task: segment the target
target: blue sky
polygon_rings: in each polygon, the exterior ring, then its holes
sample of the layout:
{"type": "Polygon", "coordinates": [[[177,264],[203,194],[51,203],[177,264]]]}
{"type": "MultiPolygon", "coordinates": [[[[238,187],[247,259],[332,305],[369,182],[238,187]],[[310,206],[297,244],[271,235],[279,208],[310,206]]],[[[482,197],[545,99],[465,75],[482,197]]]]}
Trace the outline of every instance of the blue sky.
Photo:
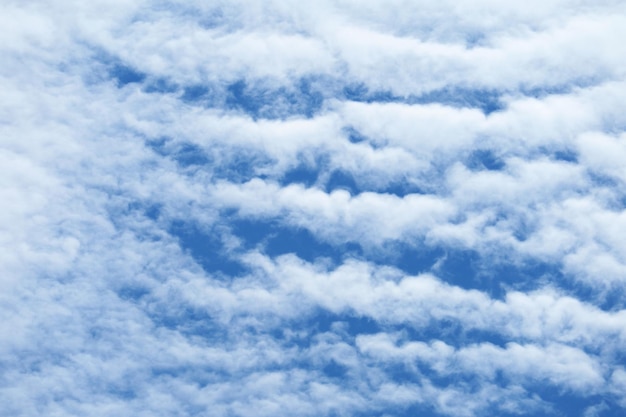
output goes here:
{"type": "Polygon", "coordinates": [[[541,416],[618,417],[626,413],[626,55],[621,52],[626,33],[626,7],[622,1],[552,0],[500,3],[489,1],[320,1],[314,5],[288,1],[98,1],[8,2],[0,6],[0,132],[0,246],[0,416],[333,416],[426,417],[541,416]]]}

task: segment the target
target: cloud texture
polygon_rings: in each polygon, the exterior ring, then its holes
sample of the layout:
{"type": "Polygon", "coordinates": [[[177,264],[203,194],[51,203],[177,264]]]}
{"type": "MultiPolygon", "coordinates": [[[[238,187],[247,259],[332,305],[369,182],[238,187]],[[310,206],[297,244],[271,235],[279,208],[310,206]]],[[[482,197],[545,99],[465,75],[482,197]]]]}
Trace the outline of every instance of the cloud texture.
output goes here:
{"type": "Polygon", "coordinates": [[[503,3],[491,1],[319,1],[315,5],[292,1],[99,1],[5,2],[0,6],[0,167],[0,314],[0,415],[7,416],[538,416],[620,417],[626,411],[626,83],[626,7],[623,1],[547,0],[503,3]]]}

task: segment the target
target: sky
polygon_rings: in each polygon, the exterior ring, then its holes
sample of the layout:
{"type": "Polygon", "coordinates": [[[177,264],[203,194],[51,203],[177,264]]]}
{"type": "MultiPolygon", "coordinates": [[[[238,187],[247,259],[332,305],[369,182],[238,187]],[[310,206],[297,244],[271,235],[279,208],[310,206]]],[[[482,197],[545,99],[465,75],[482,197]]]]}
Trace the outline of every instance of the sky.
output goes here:
{"type": "Polygon", "coordinates": [[[0,5],[0,411],[0,417],[134,416],[288,417],[472,417],[493,416],[616,417],[626,415],[626,165],[626,3],[621,0],[414,0],[225,1],[3,0],[0,5]]]}

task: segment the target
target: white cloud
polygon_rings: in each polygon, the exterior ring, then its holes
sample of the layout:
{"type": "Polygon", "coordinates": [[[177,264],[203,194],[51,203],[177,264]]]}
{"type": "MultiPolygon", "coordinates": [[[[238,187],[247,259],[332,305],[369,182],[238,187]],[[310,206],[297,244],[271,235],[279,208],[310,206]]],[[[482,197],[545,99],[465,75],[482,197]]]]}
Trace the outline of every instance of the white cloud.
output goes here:
{"type": "Polygon", "coordinates": [[[540,398],[542,386],[582,399],[588,416],[625,407],[626,374],[619,363],[626,338],[626,315],[622,301],[626,255],[624,204],[624,54],[620,54],[626,9],[620,1],[442,2],[356,2],[343,0],[304,6],[295,2],[174,2],[8,2],[1,7],[0,132],[0,310],[5,318],[0,326],[0,397],[7,413],[18,416],[59,415],[297,415],[401,414],[415,406],[446,415],[549,412],[560,407],[540,398]],[[337,251],[337,259],[306,262],[294,255],[270,256],[234,230],[233,220],[271,222],[276,228],[304,229],[337,251]],[[243,265],[234,276],[201,268],[202,261],[171,225],[190,226],[222,248],[203,253],[243,265]],[[412,275],[398,270],[392,251],[404,247],[433,255],[431,272],[412,275]],[[471,252],[493,276],[447,270],[455,251],[471,252]],[[228,85],[244,79],[254,113],[238,102],[230,107],[228,85]],[[330,179],[339,170],[355,182],[356,190],[330,189],[330,179]],[[288,184],[288,173],[303,167],[315,172],[306,184],[288,184]],[[196,145],[207,161],[186,164],[180,152],[196,145]],[[525,285],[514,285],[497,268],[502,265],[519,270],[525,285]],[[186,87],[206,87],[206,94],[195,101],[184,98],[186,87]],[[115,64],[138,77],[126,84],[115,71],[115,64]],[[349,240],[364,247],[359,256],[340,248],[349,240]],[[486,288],[489,279],[501,285],[501,298],[486,288]],[[546,265],[542,273],[525,270],[526,264],[546,265]],[[324,369],[336,365],[337,377],[324,369]],[[481,156],[495,160],[493,168],[481,156]]]}

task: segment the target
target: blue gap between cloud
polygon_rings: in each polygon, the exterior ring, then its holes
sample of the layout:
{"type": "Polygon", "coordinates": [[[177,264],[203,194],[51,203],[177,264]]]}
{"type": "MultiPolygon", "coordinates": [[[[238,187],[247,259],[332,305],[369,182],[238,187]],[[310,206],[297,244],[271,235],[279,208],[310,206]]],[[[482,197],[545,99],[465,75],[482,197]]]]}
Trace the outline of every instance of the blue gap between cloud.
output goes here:
{"type": "Polygon", "coordinates": [[[367,137],[353,127],[350,126],[342,128],[343,132],[350,142],[354,144],[362,143],[367,141],[367,137]]]}
{"type": "Polygon", "coordinates": [[[324,97],[315,80],[311,78],[302,78],[288,85],[280,87],[249,84],[246,80],[241,79],[227,85],[221,85],[213,83],[203,83],[180,86],[173,82],[166,79],[151,79],[145,88],[145,92],[158,93],[168,93],[181,91],[180,100],[191,105],[199,105],[207,108],[226,109],[242,112],[255,120],[262,119],[279,119],[293,116],[297,116],[310,118],[317,114],[323,105],[324,97]]]}
{"type": "Polygon", "coordinates": [[[314,186],[317,181],[320,170],[318,167],[313,167],[306,164],[301,164],[293,168],[286,171],[280,179],[279,183],[282,187],[291,184],[301,184],[308,188],[314,186]]]}
{"type": "Polygon", "coordinates": [[[352,175],[348,172],[341,170],[334,170],[331,174],[326,184],[325,191],[329,193],[335,190],[346,190],[353,196],[357,195],[364,190],[360,188],[352,175]]]}
{"type": "Polygon", "coordinates": [[[330,162],[329,156],[326,154],[320,154],[315,156],[314,161],[307,160],[303,158],[299,158],[299,163],[294,167],[286,171],[279,180],[280,186],[285,186],[291,184],[301,184],[307,187],[311,187],[316,184],[321,174],[328,169],[330,162]]]}
{"type": "Polygon", "coordinates": [[[118,87],[122,87],[128,84],[135,83],[140,83],[146,78],[146,74],[136,70],[133,68],[119,62],[114,64],[113,64],[109,71],[109,75],[116,80],[118,87]]]}
{"type": "Polygon", "coordinates": [[[477,108],[487,115],[505,108],[500,99],[500,93],[493,90],[470,89],[460,88],[449,88],[432,91],[418,96],[412,95],[404,97],[395,95],[387,91],[371,91],[364,83],[347,85],[343,90],[343,96],[346,100],[371,103],[378,102],[385,103],[389,103],[393,102],[411,104],[440,104],[454,107],[473,108],[477,108]]]}
{"type": "Polygon", "coordinates": [[[564,150],[559,150],[553,153],[554,160],[561,161],[572,163],[578,163],[578,155],[574,150],[566,149],[562,149],[564,150]]]}
{"type": "Polygon", "coordinates": [[[144,212],[145,216],[154,221],[158,220],[161,215],[162,209],[162,205],[160,204],[150,204],[145,208],[144,212]]]}
{"type": "Polygon", "coordinates": [[[394,266],[408,275],[418,275],[432,270],[439,278],[448,283],[466,289],[474,289],[484,292],[497,299],[503,299],[508,288],[527,291],[537,289],[543,276],[562,277],[558,266],[530,260],[513,262],[503,259],[495,261],[483,258],[477,251],[453,250],[442,247],[431,247],[423,244],[413,245],[398,243],[389,244],[382,248],[365,250],[356,242],[346,242],[339,245],[330,243],[317,239],[309,230],[285,225],[276,220],[236,219],[231,222],[232,233],[242,239],[244,248],[249,249],[260,247],[267,255],[273,257],[291,253],[309,262],[315,262],[321,258],[330,259],[336,266],[348,258],[361,259],[385,266],[394,266]]]}
{"type": "Polygon", "coordinates": [[[184,167],[194,166],[199,165],[208,165],[211,161],[210,157],[197,145],[188,143],[185,143],[180,146],[172,156],[175,161],[180,165],[184,167]]]}
{"type": "Polygon", "coordinates": [[[361,257],[377,264],[394,266],[408,275],[417,275],[421,273],[432,271],[436,276],[448,284],[457,286],[464,289],[474,289],[484,292],[493,298],[503,299],[508,289],[514,289],[522,291],[529,291],[537,289],[543,282],[539,279],[545,276],[556,277],[557,281],[562,280],[562,274],[558,265],[531,260],[515,261],[488,259],[476,251],[446,248],[437,246],[433,247],[421,244],[394,243],[386,246],[382,251],[368,250],[361,257]]]}
{"type": "Polygon", "coordinates": [[[184,86],[180,98],[182,101],[188,104],[202,104],[207,106],[211,106],[214,102],[214,97],[218,94],[214,94],[217,93],[207,85],[197,84],[195,85],[184,86]]]}
{"type": "Polygon", "coordinates": [[[294,342],[299,348],[306,348],[310,346],[315,336],[319,334],[328,332],[335,333],[343,337],[346,342],[353,343],[349,341],[360,335],[368,335],[380,333],[404,333],[404,343],[419,341],[426,343],[438,340],[456,348],[471,344],[490,343],[503,349],[509,341],[499,334],[495,332],[480,330],[464,330],[457,320],[447,319],[430,319],[426,325],[413,325],[413,323],[402,323],[396,324],[379,322],[370,317],[347,313],[334,313],[319,307],[315,313],[305,319],[300,320],[289,323],[289,329],[296,330],[307,330],[309,336],[294,342]],[[333,325],[341,324],[339,332],[333,325]]]}
{"type": "Polygon", "coordinates": [[[342,329],[345,329],[347,334],[353,336],[361,334],[374,334],[383,331],[382,325],[369,317],[350,314],[337,314],[321,308],[318,308],[314,315],[307,319],[305,323],[299,325],[312,328],[318,333],[333,332],[333,325],[338,324],[347,325],[342,329]]]}
{"type": "Polygon", "coordinates": [[[322,93],[315,87],[312,78],[301,78],[291,85],[274,88],[250,85],[246,80],[239,80],[227,86],[225,105],[228,108],[241,111],[256,119],[262,118],[269,119],[283,118],[291,116],[303,116],[308,118],[312,117],[320,110],[324,100],[322,93]]]}
{"type": "Polygon", "coordinates": [[[87,82],[101,82],[103,79],[115,81],[117,87],[121,88],[129,84],[141,83],[147,78],[147,74],[141,71],[101,48],[91,46],[92,56],[92,61],[95,65],[91,72],[87,77],[87,82]]]}
{"type": "Polygon", "coordinates": [[[204,231],[200,229],[195,225],[181,221],[173,221],[167,232],[178,238],[181,248],[189,253],[196,262],[208,273],[220,273],[230,278],[244,274],[248,270],[245,266],[236,260],[231,258],[222,245],[221,236],[216,231],[204,231]]]}
{"type": "Polygon", "coordinates": [[[614,311],[626,308],[626,290],[620,287],[612,288],[603,290],[599,290],[584,283],[576,283],[572,285],[564,288],[565,292],[573,297],[582,301],[589,302],[604,311],[614,311]]]}
{"type": "Polygon", "coordinates": [[[460,88],[454,89],[445,89],[433,91],[415,98],[415,103],[424,104],[437,103],[457,107],[479,108],[486,115],[505,109],[500,100],[500,93],[493,90],[467,89],[460,88]]]}
{"type": "Polygon", "coordinates": [[[195,144],[186,142],[176,142],[171,139],[172,138],[162,137],[157,139],[146,141],[146,145],[156,153],[164,157],[168,157],[176,161],[180,167],[185,168],[196,166],[205,166],[213,162],[212,157],[205,152],[202,148],[195,144]]]}
{"type": "Polygon", "coordinates": [[[163,94],[174,93],[179,91],[179,86],[166,78],[156,78],[154,79],[147,79],[145,83],[144,90],[147,93],[152,93],[163,94]]]}
{"type": "MultiPolygon", "coordinates": [[[[554,386],[547,381],[536,381],[534,385],[528,386],[528,390],[540,396],[545,401],[553,405],[558,416],[568,417],[573,416],[578,416],[583,417],[584,410],[591,406],[598,404],[607,399],[599,395],[593,395],[589,393],[577,393],[569,392],[563,388],[554,386]]],[[[600,413],[598,417],[619,417],[623,415],[622,413],[616,414],[617,407],[612,407],[600,413]]]]}
{"type": "MultiPolygon", "coordinates": [[[[347,171],[340,169],[334,169],[330,174],[324,185],[324,191],[329,193],[335,190],[346,190],[353,196],[369,191],[374,192],[391,194],[399,197],[403,197],[409,194],[424,194],[423,190],[413,184],[409,184],[407,180],[395,181],[390,183],[385,186],[373,187],[368,187],[364,184],[358,182],[353,174],[347,171]]],[[[315,186],[318,182],[323,172],[328,170],[329,161],[327,157],[323,156],[319,156],[314,164],[302,162],[298,165],[288,170],[280,177],[279,183],[282,187],[291,184],[300,184],[308,188],[315,186]]]]}
{"type": "Polygon", "coordinates": [[[231,222],[232,232],[243,240],[245,249],[260,247],[268,256],[274,257],[291,253],[309,262],[314,262],[322,258],[329,259],[336,264],[342,261],[345,256],[360,254],[360,247],[352,242],[336,247],[324,242],[317,240],[309,230],[302,228],[285,227],[276,221],[238,219],[231,222]]]}
{"type": "Polygon", "coordinates": [[[222,342],[227,341],[229,336],[228,331],[221,323],[217,323],[209,313],[203,309],[194,307],[180,302],[172,303],[171,300],[154,299],[145,304],[145,312],[155,325],[159,327],[164,327],[170,330],[174,330],[185,336],[190,336],[200,338],[205,342],[222,342]]]}
{"type": "Polygon", "coordinates": [[[492,150],[486,149],[480,149],[472,152],[468,160],[467,165],[469,169],[476,170],[482,170],[501,171],[505,166],[505,162],[495,154],[492,150]]]}

